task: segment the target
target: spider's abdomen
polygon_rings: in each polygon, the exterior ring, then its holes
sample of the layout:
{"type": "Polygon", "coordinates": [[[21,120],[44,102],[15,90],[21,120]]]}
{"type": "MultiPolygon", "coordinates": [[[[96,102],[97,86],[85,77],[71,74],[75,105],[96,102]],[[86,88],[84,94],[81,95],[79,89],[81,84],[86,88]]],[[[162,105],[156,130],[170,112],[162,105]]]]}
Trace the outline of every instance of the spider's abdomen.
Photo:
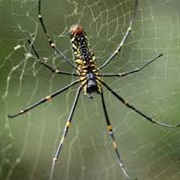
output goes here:
{"type": "Polygon", "coordinates": [[[93,61],[94,59],[94,55],[89,44],[88,43],[87,37],[83,29],[80,25],[73,25],[70,30],[71,41],[72,45],[73,52],[76,64],[78,65],[80,64],[79,61],[82,61],[87,64],[93,61]]]}
{"type": "Polygon", "coordinates": [[[88,42],[88,40],[86,34],[83,29],[82,26],[78,25],[73,25],[70,29],[70,34],[73,52],[74,57],[77,68],[77,71],[81,78],[81,79],[85,79],[81,82],[83,86],[84,84],[84,93],[90,97],[91,97],[90,94],[94,92],[100,93],[101,92],[101,88],[99,80],[100,79],[96,65],[95,58],[94,54],[88,42]]]}

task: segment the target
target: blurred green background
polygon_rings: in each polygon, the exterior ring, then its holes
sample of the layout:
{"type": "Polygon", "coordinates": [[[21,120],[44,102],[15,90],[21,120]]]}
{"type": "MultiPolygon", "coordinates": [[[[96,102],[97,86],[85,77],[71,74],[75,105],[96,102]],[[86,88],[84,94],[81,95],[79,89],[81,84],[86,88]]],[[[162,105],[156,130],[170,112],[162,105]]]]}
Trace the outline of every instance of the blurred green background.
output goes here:
{"type": "MultiPolygon", "coordinates": [[[[39,65],[34,57],[30,57],[30,49],[27,43],[27,38],[31,38],[40,56],[46,60],[48,64],[62,70],[73,71],[62,59],[57,56],[49,46],[37,19],[37,1],[3,0],[0,3],[0,99],[0,180],[46,180],[49,176],[53,156],[59,141],[78,86],[72,88],[51,101],[42,105],[28,113],[13,119],[8,119],[6,115],[10,113],[15,113],[71,82],[75,78],[65,76],[55,75],[39,65]]],[[[161,0],[140,0],[136,18],[132,33],[121,52],[103,72],[123,72],[139,67],[162,52],[164,55],[141,73],[123,78],[108,78],[104,79],[115,91],[144,112],[165,123],[174,124],[179,123],[180,75],[180,2],[176,0],[167,1],[161,0]]],[[[105,91],[106,102],[120,151],[128,172],[132,178],[138,177],[139,180],[180,180],[180,129],[168,129],[149,123],[141,117],[125,107],[112,96],[109,92],[105,91]]],[[[67,57],[73,61],[68,31],[72,24],[79,23],[83,26],[89,38],[90,43],[97,58],[98,65],[102,64],[109,56],[121,40],[128,26],[134,4],[134,0],[114,0],[110,1],[104,0],[97,1],[93,0],[71,0],[67,1],[59,0],[42,0],[42,12],[48,30],[52,38],[67,57]]],[[[88,99],[82,92],[73,120],[73,124],[65,141],[61,154],[55,168],[54,179],[69,180],[109,180],[125,179],[120,168],[106,129],[105,121],[99,96],[95,94],[93,100],[88,99]]]]}

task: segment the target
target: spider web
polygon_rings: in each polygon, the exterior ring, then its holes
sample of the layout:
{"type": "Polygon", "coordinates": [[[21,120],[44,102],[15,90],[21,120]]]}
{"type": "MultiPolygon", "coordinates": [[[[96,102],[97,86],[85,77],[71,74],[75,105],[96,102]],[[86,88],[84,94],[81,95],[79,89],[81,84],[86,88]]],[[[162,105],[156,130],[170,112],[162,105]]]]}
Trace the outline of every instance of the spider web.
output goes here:
{"type": "MultiPolygon", "coordinates": [[[[40,56],[50,65],[62,70],[73,72],[74,70],[57,55],[49,46],[37,18],[37,1],[3,0],[0,3],[0,17],[1,21],[0,30],[0,47],[1,51],[0,62],[0,76],[1,82],[0,91],[1,95],[0,108],[0,179],[5,180],[25,179],[30,180],[41,180],[48,179],[51,167],[52,158],[59,142],[66,120],[72,104],[77,87],[72,88],[49,102],[42,105],[26,114],[13,119],[8,119],[6,114],[17,112],[62,87],[73,81],[74,77],[70,77],[59,75],[54,75],[38,63],[27,44],[27,38],[31,38],[40,56]]],[[[174,124],[179,123],[180,75],[180,19],[179,8],[180,4],[178,0],[158,0],[154,1],[144,0],[139,3],[137,14],[131,35],[120,53],[103,72],[121,72],[133,69],[142,65],[147,61],[162,53],[165,55],[159,59],[139,74],[129,76],[122,78],[103,78],[115,91],[144,112],[165,123],[174,124]]],[[[168,129],[149,123],[135,113],[125,107],[108,92],[104,91],[107,106],[123,161],[131,177],[148,180],[178,180],[180,176],[180,129],[168,129]]],[[[86,31],[91,45],[95,53],[98,65],[102,64],[109,56],[121,40],[128,26],[133,9],[134,0],[114,0],[110,1],[102,0],[95,1],[71,0],[65,1],[51,0],[42,0],[42,13],[50,35],[67,57],[73,61],[68,31],[72,24],[80,23],[86,31]]],[[[125,179],[118,165],[116,156],[106,130],[105,121],[99,96],[95,94],[93,100],[88,99],[82,92],[74,117],[72,126],[66,139],[54,173],[55,179],[70,180],[76,180],[125,179]]]]}

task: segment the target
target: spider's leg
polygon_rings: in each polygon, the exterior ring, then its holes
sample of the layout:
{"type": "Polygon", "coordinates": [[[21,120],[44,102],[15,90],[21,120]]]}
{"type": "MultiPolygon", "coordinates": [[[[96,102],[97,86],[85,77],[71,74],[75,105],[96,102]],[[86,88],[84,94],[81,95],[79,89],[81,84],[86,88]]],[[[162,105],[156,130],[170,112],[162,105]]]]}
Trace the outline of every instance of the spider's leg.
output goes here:
{"type": "Polygon", "coordinates": [[[38,7],[38,18],[42,27],[44,33],[48,41],[50,46],[51,46],[51,48],[55,50],[55,52],[61,56],[69,65],[76,69],[78,68],[72,63],[71,62],[61,51],[62,50],[58,49],[56,45],[50,37],[48,33],[45,25],[43,19],[41,12],[41,0],[39,0],[38,7]]]}
{"type": "Polygon", "coordinates": [[[28,43],[29,43],[34,53],[37,58],[37,61],[42,65],[53,72],[53,73],[65,75],[68,75],[73,76],[71,75],[76,76],[80,76],[76,73],[72,73],[64,71],[60,71],[56,69],[55,69],[47,64],[42,60],[41,61],[40,57],[31,41],[29,40],[31,39],[28,39],[28,43]]]}
{"type": "Polygon", "coordinates": [[[135,73],[139,72],[153,62],[162,56],[164,54],[161,54],[159,55],[153,59],[149,61],[141,67],[139,68],[137,68],[133,70],[127,72],[119,73],[106,73],[100,74],[100,76],[105,77],[122,77],[135,73]]]}
{"type": "Polygon", "coordinates": [[[83,86],[79,86],[79,88],[77,90],[76,94],[71,110],[67,121],[64,129],[63,134],[60,141],[54,157],[53,159],[51,171],[50,176],[50,180],[52,180],[53,176],[54,168],[59,156],[63,145],[64,139],[65,139],[67,134],[72,121],[73,115],[79,98],[79,96],[83,86]]]}
{"type": "Polygon", "coordinates": [[[76,84],[80,82],[80,80],[75,80],[77,81],[74,81],[68,85],[47,96],[34,104],[30,106],[25,109],[21,110],[19,113],[12,115],[8,114],[9,119],[10,118],[13,118],[23,114],[29,111],[30,110],[31,110],[36,107],[45,102],[50,100],[54,97],[66,90],[76,84]]]}
{"type": "Polygon", "coordinates": [[[107,126],[108,131],[112,141],[114,149],[116,153],[118,159],[119,165],[121,168],[125,176],[129,179],[129,177],[126,171],[125,167],[123,163],[119,152],[117,147],[117,143],[116,143],[114,135],[112,126],[110,120],[108,116],[107,109],[105,103],[104,97],[103,94],[103,90],[101,93],[101,97],[103,109],[104,113],[107,126]]]}
{"type": "Polygon", "coordinates": [[[151,122],[152,123],[153,123],[166,127],[173,128],[180,127],[180,124],[175,125],[175,126],[163,123],[155,120],[154,118],[150,117],[142,112],[142,111],[139,110],[132,105],[130,104],[123,98],[114,91],[105,83],[101,81],[101,82],[114,96],[125,105],[129,108],[131,109],[143,117],[147,120],[151,122]]]}
{"type": "Polygon", "coordinates": [[[129,27],[128,27],[124,36],[122,40],[118,46],[114,51],[110,57],[101,65],[99,69],[102,69],[109,64],[112,59],[120,52],[124,44],[131,32],[133,23],[135,19],[137,9],[138,5],[138,0],[135,1],[134,12],[132,18],[130,21],[129,27]]]}

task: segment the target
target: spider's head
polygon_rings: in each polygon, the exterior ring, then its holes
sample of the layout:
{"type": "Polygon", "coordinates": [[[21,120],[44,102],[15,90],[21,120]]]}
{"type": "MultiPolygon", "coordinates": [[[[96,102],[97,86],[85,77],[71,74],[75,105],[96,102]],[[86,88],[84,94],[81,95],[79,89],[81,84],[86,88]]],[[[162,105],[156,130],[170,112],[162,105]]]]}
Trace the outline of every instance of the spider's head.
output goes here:
{"type": "Polygon", "coordinates": [[[70,32],[70,35],[73,36],[80,35],[84,33],[83,27],[77,24],[73,25],[72,25],[69,32],[70,32]]]}
{"type": "Polygon", "coordinates": [[[96,93],[94,92],[99,93],[100,93],[100,91],[97,84],[96,79],[95,73],[94,75],[92,72],[88,72],[86,76],[87,76],[87,82],[85,88],[85,93],[89,98],[93,98],[92,93],[96,93]]]}

